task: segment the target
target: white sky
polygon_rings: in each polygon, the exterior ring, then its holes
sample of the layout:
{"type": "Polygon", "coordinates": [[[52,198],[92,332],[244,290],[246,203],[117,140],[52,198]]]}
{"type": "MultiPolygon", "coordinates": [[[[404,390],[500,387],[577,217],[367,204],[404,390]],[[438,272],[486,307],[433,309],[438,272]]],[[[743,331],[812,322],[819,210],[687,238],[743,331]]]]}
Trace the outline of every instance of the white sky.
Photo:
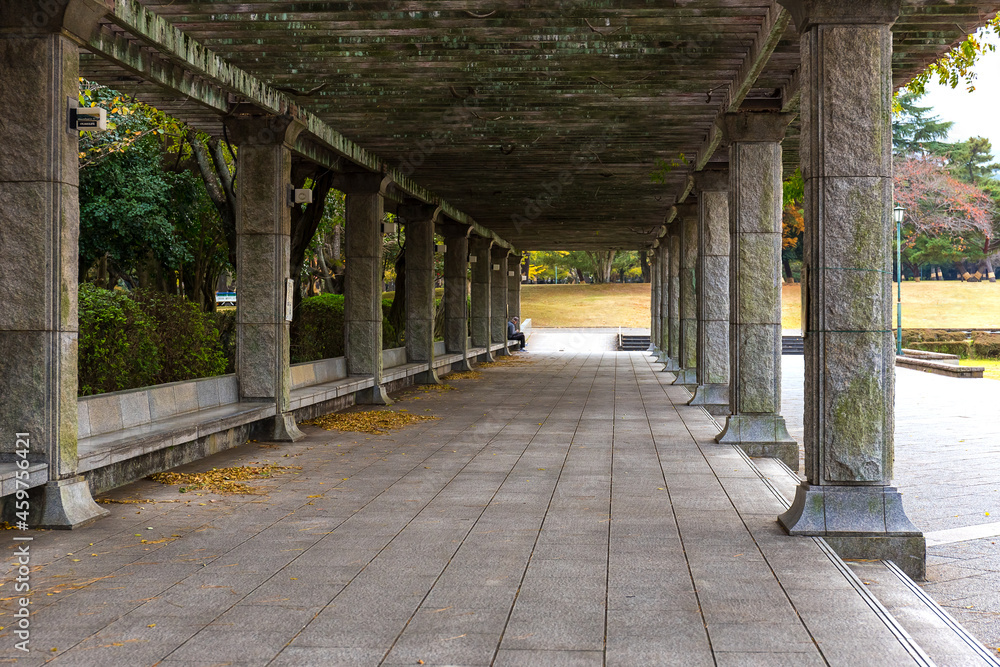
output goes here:
{"type": "Polygon", "coordinates": [[[997,118],[1000,113],[1000,40],[993,34],[988,41],[998,45],[997,51],[983,55],[975,67],[977,77],[975,81],[975,91],[969,93],[966,86],[961,84],[955,89],[933,83],[927,86],[928,94],[919,101],[920,106],[933,107],[935,115],[939,116],[942,120],[955,122],[947,141],[954,142],[963,141],[974,136],[983,136],[990,140],[995,156],[1000,156],[1000,123],[997,118]]]}

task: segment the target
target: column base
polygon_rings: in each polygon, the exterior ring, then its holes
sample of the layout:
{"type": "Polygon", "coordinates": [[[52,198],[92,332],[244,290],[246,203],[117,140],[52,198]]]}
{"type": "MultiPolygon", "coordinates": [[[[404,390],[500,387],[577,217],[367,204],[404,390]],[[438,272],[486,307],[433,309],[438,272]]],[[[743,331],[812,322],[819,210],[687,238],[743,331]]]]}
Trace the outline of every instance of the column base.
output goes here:
{"type": "Polygon", "coordinates": [[[282,413],[274,416],[269,423],[265,422],[263,428],[260,438],[266,440],[278,442],[294,442],[302,439],[306,437],[304,433],[298,428],[296,421],[292,413],[282,413]]]}
{"type": "Polygon", "coordinates": [[[495,361],[493,354],[488,350],[481,354],[477,355],[476,360],[477,363],[487,363],[495,361]]]}
{"type": "Polygon", "coordinates": [[[779,459],[794,471],[798,472],[799,462],[799,445],[788,433],[784,418],[780,415],[772,414],[738,414],[730,415],[722,432],[715,437],[716,443],[736,445],[750,457],[759,458],[767,457],[779,459]]]}
{"type": "Polygon", "coordinates": [[[924,579],[926,548],[924,537],[905,514],[900,493],[892,486],[813,485],[804,482],[798,487],[791,507],[778,517],[778,522],[789,535],[821,536],[844,559],[882,559],[894,561],[902,570],[915,579],[924,579]]]}
{"type": "Polygon", "coordinates": [[[678,362],[669,356],[665,357],[663,361],[664,367],[661,372],[676,372],[681,370],[680,366],[678,362]]]}
{"type": "Polygon", "coordinates": [[[504,347],[496,351],[496,356],[511,356],[511,352],[507,346],[507,341],[504,341],[505,343],[504,347]]]}
{"type": "Polygon", "coordinates": [[[430,369],[414,375],[414,380],[415,384],[426,385],[440,385],[442,383],[435,369],[430,369]]]}
{"type": "Polygon", "coordinates": [[[703,407],[712,415],[716,416],[727,415],[731,413],[731,409],[729,405],[729,388],[728,384],[705,384],[696,386],[692,398],[687,405],[694,405],[703,407]]]}
{"type": "Polygon", "coordinates": [[[457,352],[447,352],[450,354],[459,354],[462,356],[461,361],[452,363],[451,372],[467,372],[473,370],[473,368],[467,356],[467,350],[461,350],[457,352]]]}
{"type": "Polygon", "coordinates": [[[675,381],[671,384],[676,385],[683,385],[692,390],[697,386],[696,368],[677,369],[675,381]]]}
{"type": "Polygon", "coordinates": [[[51,481],[41,488],[42,493],[32,497],[32,505],[37,507],[37,514],[32,511],[32,519],[29,523],[34,527],[48,529],[72,529],[84,527],[103,517],[110,515],[109,511],[99,506],[93,499],[88,482],[82,475],[67,479],[51,481]]]}
{"type": "Polygon", "coordinates": [[[355,395],[355,403],[358,405],[381,405],[388,406],[394,403],[388,396],[384,388],[381,384],[377,384],[372,387],[358,391],[355,395]]]}

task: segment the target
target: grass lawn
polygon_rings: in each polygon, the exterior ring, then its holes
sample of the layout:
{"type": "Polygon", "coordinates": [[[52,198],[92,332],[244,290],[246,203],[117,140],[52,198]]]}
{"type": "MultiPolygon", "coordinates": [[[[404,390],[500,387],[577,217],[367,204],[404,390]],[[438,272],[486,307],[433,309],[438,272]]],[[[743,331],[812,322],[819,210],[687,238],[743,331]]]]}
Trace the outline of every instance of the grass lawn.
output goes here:
{"type": "Polygon", "coordinates": [[[521,312],[523,318],[531,318],[533,327],[611,327],[650,328],[650,285],[646,283],[630,284],[589,285],[522,285],[521,296],[521,312]]]}
{"type": "MultiPolygon", "coordinates": [[[[532,319],[534,326],[551,327],[649,327],[650,284],[611,284],[603,285],[522,285],[522,316],[532,319]]],[[[1000,283],[965,283],[954,281],[903,282],[903,328],[1000,328],[1000,283]]],[[[782,286],[782,328],[794,330],[801,328],[800,284],[782,286]]]]}
{"type": "MultiPolygon", "coordinates": [[[[924,281],[918,282],[907,281],[902,284],[903,328],[1000,328],[1000,283],[966,283],[955,281],[924,281]]],[[[784,285],[782,293],[783,329],[801,329],[801,311],[800,284],[784,285]]],[[[895,324],[895,305],[893,305],[893,327],[895,324]]],[[[893,284],[893,302],[895,302],[895,284],[893,284]]]]}

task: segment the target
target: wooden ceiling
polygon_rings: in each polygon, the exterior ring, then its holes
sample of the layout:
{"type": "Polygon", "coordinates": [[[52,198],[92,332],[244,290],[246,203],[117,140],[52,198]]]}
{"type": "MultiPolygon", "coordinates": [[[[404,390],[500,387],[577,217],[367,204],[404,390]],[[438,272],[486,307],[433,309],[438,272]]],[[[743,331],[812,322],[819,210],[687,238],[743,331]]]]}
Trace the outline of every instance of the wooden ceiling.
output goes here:
{"type": "MultiPolygon", "coordinates": [[[[264,82],[362,148],[521,249],[641,248],[655,239],[676,199],[684,195],[690,170],[722,158],[713,128],[719,113],[742,107],[797,109],[799,39],[780,5],[763,0],[514,0],[210,2],[141,0],[141,4],[234,66],[264,82]]],[[[895,28],[895,81],[901,84],[996,13],[1000,1],[909,0],[895,28]]],[[[220,109],[186,101],[174,88],[155,85],[116,64],[95,57],[84,59],[83,75],[116,86],[215,134],[219,131],[220,109]]],[[[797,163],[797,128],[786,142],[786,167],[797,163]]],[[[134,39],[112,16],[104,30],[134,39]]]]}

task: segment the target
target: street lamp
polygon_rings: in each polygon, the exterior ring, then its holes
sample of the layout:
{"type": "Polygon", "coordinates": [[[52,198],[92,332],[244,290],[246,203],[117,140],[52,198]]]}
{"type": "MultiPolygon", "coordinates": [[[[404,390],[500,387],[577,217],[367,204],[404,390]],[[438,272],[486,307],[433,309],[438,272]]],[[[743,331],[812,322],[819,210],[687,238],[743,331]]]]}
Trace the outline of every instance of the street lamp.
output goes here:
{"type": "Polygon", "coordinates": [[[893,218],[896,223],[897,249],[897,309],[896,354],[902,357],[902,336],[901,313],[901,226],[905,216],[905,209],[898,202],[893,209],[893,218]]]}

